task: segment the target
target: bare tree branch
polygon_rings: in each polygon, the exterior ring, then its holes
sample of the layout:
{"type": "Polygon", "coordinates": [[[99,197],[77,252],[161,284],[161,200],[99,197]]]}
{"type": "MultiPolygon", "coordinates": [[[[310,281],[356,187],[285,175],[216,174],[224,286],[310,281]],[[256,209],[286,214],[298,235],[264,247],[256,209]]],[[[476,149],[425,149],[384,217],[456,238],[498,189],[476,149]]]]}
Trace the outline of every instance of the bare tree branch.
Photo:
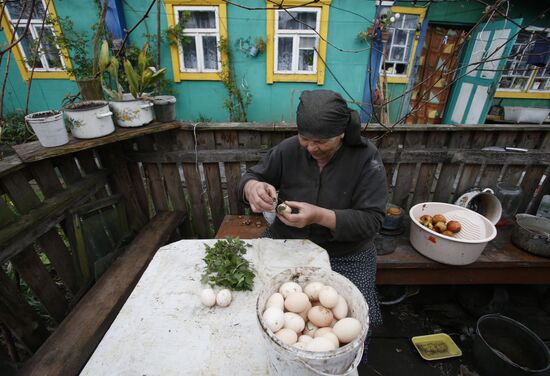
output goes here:
{"type": "MultiPolygon", "coordinates": [[[[7,52],[9,51],[15,46],[24,38],[25,38],[28,32],[28,30],[30,26],[30,22],[32,18],[32,15],[34,11],[35,1],[37,0],[32,0],[29,16],[26,23],[25,28],[22,34],[17,40],[12,40],[15,35],[16,29],[15,29],[13,34],[11,43],[4,49],[0,52],[0,56],[2,56],[7,52]]],[[[22,11],[19,16],[18,22],[22,18],[23,12],[23,11],[22,11]]],[[[26,8],[27,1],[24,4],[23,10],[26,8]]]]}

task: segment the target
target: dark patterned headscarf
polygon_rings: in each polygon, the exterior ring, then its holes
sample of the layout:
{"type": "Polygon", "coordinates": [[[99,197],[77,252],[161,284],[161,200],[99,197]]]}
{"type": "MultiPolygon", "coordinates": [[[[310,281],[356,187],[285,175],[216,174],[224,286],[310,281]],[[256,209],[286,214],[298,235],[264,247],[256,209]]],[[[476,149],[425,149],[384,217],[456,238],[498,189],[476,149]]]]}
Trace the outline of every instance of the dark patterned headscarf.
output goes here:
{"type": "Polygon", "coordinates": [[[317,90],[313,91],[303,91],[300,97],[300,101],[297,111],[297,123],[298,133],[306,137],[321,139],[325,139],[335,137],[344,133],[344,142],[349,145],[365,145],[360,136],[361,128],[360,119],[357,112],[349,108],[341,95],[329,90],[317,90]]]}

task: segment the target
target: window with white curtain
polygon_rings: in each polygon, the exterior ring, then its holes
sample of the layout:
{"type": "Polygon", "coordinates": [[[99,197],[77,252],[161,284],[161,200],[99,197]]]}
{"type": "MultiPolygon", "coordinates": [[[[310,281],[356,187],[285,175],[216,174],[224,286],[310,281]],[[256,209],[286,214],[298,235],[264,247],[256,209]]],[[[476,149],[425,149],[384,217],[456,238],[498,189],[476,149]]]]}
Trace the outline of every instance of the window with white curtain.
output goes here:
{"type": "Polygon", "coordinates": [[[275,51],[274,55],[275,63],[275,73],[300,74],[313,74],[317,73],[317,64],[318,36],[320,24],[320,8],[294,8],[287,10],[277,10],[275,24],[275,51]]]}
{"type": "Polygon", "coordinates": [[[65,63],[59,47],[55,42],[55,33],[52,25],[47,23],[43,24],[45,13],[47,12],[44,0],[37,0],[34,5],[34,9],[31,16],[31,6],[32,2],[12,1],[7,1],[5,9],[6,15],[12,28],[15,33],[15,40],[18,40],[23,34],[28,21],[29,27],[25,36],[18,45],[25,62],[27,69],[30,70],[34,67],[35,71],[65,71],[65,63]]]}
{"type": "Polygon", "coordinates": [[[390,37],[385,47],[385,57],[381,63],[380,72],[390,76],[406,76],[410,62],[411,53],[419,20],[419,16],[415,14],[401,14],[401,16],[392,23],[387,29],[390,33],[390,37]]]}
{"type": "Polygon", "coordinates": [[[218,11],[218,7],[204,6],[178,6],[174,8],[176,15],[176,22],[183,25],[183,34],[185,37],[180,43],[179,47],[180,63],[180,68],[181,72],[221,72],[221,66],[220,55],[218,46],[220,41],[220,33],[218,11]]]}
{"type": "Polygon", "coordinates": [[[505,65],[503,73],[499,82],[498,91],[535,92],[539,92],[550,91],[550,62],[543,67],[538,67],[528,64],[528,60],[529,56],[532,51],[538,36],[537,33],[522,31],[517,37],[505,65]]]}

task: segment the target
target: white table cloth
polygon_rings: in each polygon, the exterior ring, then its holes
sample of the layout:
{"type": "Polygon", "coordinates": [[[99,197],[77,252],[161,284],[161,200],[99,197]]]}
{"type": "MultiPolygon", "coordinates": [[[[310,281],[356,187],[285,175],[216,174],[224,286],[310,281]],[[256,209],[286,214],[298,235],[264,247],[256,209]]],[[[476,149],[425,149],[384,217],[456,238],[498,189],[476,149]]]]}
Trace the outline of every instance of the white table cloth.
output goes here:
{"type": "Polygon", "coordinates": [[[266,350],[256,317],[256,299],[259,292],[272,276],[290,267],[311,266],[330,268],[329,258],[325,250],[306,240],[281,240],[263,239],[245,240],[250,246],[245,257],[251,262],[256,274],[253,292],[233,292],[233,301],[229,307],[206,307],[201,304],[200,294],[205,286],[199,281],[204,267],[205,244],[213,245],[217,239],[207,240],[182,240],[160,248],[80,375],[261,375],[268,374],[266,350]]]}

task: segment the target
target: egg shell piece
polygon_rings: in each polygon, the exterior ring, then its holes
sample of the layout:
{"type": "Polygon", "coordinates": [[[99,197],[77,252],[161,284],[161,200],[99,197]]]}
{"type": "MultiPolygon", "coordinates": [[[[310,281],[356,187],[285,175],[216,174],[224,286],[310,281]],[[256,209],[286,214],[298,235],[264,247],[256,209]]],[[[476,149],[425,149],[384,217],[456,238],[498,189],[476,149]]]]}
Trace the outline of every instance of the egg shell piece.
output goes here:
{"type": "Polygon", "coordinates": [[[310,300],[317,301],[319,298],[319,293],[323,286],[324,288],[324,284],[320,282],[310,282],[305,286],[304,291],[308,296],[310,300]]]}
{"type": "Polygon", "coordinates": [[[283,311],[284,309],[284,298],[281,293],[276,292],[269,297],[266,303],[266,304],[265,308],[274,307],[278,308],[283,311]]]}
{"type": "Polygon", "coordinates": [[[232,298],[230,290],[226,289],[222,289],[217,293],[216,298],[216,302],[218,306],[223,307],[227,307],[231,302],[232,298]]]}
{"type": "Polygon", "coordinates": [[[208,307],[211,307],[215,305],[216,301],[216,295],[212,289],[209,288],[205,289],[201,292],[201,300],[202,304],[208,307]]]}
{"type": "Polygon", "coordinates": [[[310,321],[307,321],[304,329],[303,334],[313,337],[315,333],[318,329],[318,327],[310,321]]]}
{"type": "Polygon", "coordinates": [[[303,312],[307,307],[309,302],[309,298],[305,293],[301,292],[290,292],[284,301],[284,305],[287,310],[291,312],[298,313],[303,312]]]}
{"type": "Polygon", "coordinates": [[[340,294],[336,305],[332,310],[334,317],[338,320],[345,318],[348,314],[348,306],[346,301],[340,294]]]}
{"type": "Polygon", "coordinates": [[[352,341],[360,334],[362,327],[360,321],[356,319],[351,317],[347,317],[338,321],[333,327],[333,331],[336,335],[341,343],[348,343],[352,341]]]}
{"type": "Polygon", "coordinates": [[[288,295],[292,292],[303,292],[302,287],[298,284],[294,282],[287,282],[283,284],[282,284],[279,289],[279,293],[281,293],[285,299],[286,299],[288,295]]]}
{"type": "Polygon", "coordinates": [[[308,319],[315,325],[319,328],[329,326],[333,319],[333,314],[331,310],[322,306],[315,306],[310,309],[308,313],[308,319]]]}
{"type": "Polygon", "coordinates": [[[297,337],[298,339],[296,332],[287,328],[283,328],[276,332],[275,335],[277,337],[284,343],[290,345],[292,345],[297,342],[297,337]]]}
{"type": "Polygon", "coordinates": [[[324,328],[320,328],[315,332],[314,337],[316,338],[322,336],[327,333],[332,333],[333,331],[334,330],[330,327],[322,327],[324,328]]]}
{"type": "Polygon", "coordinates": [[[307,335],[300,335],[298,339],[298,342],[302,342],[307,343],[311,342],[314,339],[311,336],[307,335]]]}
{"type": "Polygon", "coordinates": [[[285,312],[284,315],[284,323],[283,328],[287,328],[292,330],[298,334],[302,332],[303,331],[305,326],[305,322],[302,317],[298,314],[291,312],[285,312]]]}
{"type": "Polygon", "coordinates": [[[321,337],[327,338],[332,342],[335,347],[335,348],[339,348],[339,340],[337,336],[332,332],[328,332],[324,334],[321,337]]]}
{"type": "Polygon", "coordinates": [[[337,305],[338,301],[338,293],[333,287],[329,286],[325,286],[320,290],[319,295],[319,300],[324,307],[332,309],[333,308],[337,305]]]}
{"type": "Polygon", "coordinates": [[[331,351],[335,349],[333,342],[329,339],[325,337],[321,336],[322,337],[315,338],[310,342],[307,345],[306,350],[320,352],[331,351]]]}
{"type": "Polygon", "coordinates": [[[263,314],[263,319],[266,327],[274,333],[278,331],[283,327],[285,320],[283,311],[275,307],[270,307],[265,310],[263,314]]]}

